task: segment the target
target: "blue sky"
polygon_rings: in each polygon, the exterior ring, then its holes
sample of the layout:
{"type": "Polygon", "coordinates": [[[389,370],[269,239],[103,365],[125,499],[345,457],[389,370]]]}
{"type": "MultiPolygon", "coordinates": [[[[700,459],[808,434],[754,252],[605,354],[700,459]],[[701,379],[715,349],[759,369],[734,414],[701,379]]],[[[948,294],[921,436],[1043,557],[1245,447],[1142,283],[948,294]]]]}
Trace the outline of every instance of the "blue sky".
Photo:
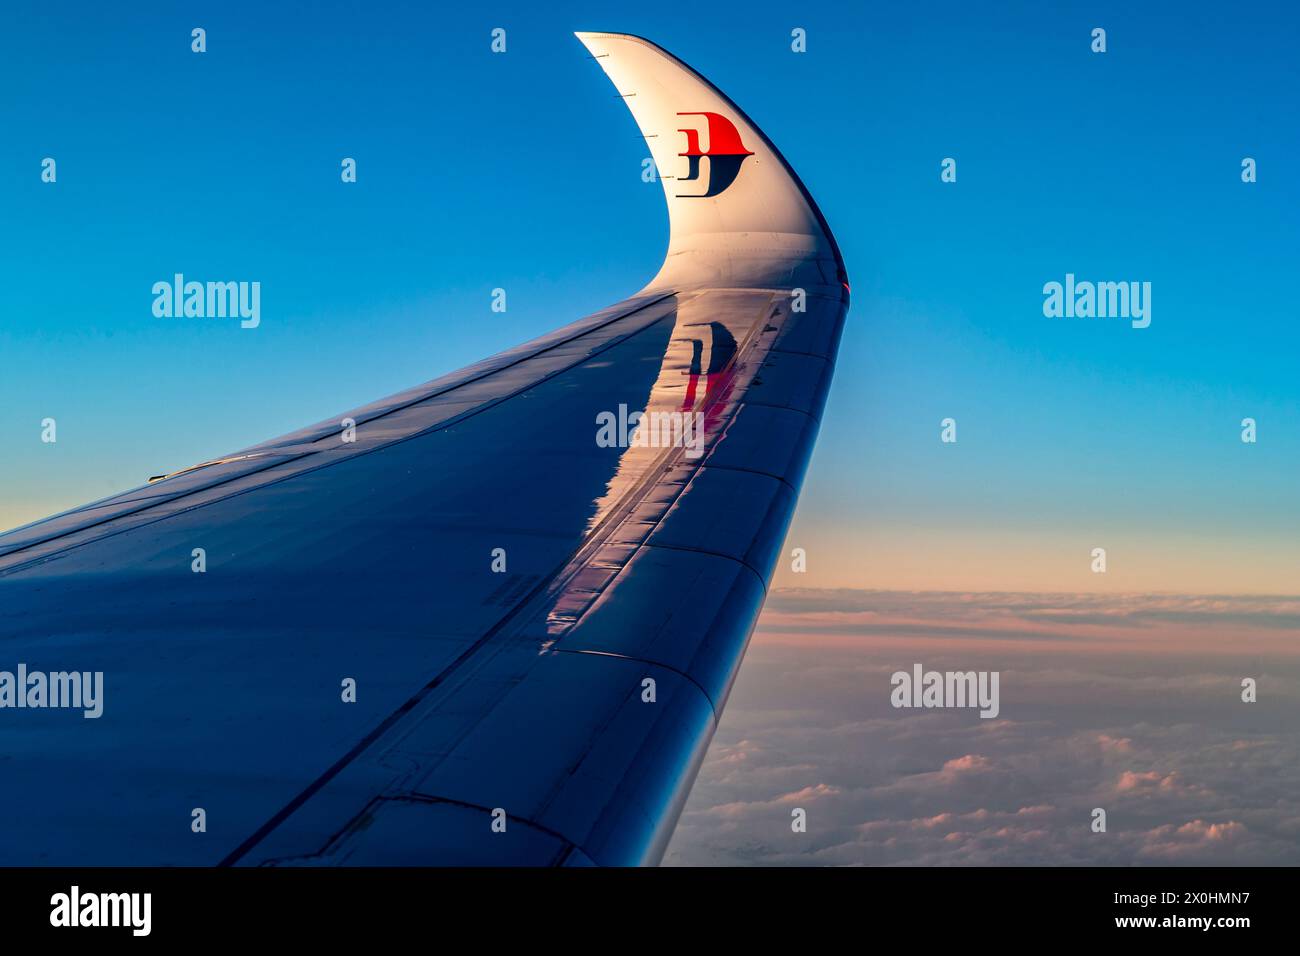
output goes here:
{"type": "Polygon", "coordinates": [[[7,4],[0,18],[5,135],[0,155],[2,306],[0,325],[0,441],[5,469],[0,525],[10,526],[138,484],[146,477],[257,442],[462,366],[625,297],[655,272],[668,236],[660,186],[640,182],[644,148],[631,119],[571,31],[599,28],[645,34],[700,70],[739,103],[784,152],[822,207],[843,249],[855,294],[828,412],[791,540],[809,548],[808,586],[1293,592],[1300,569],[1300,383],[1294,282],[1300,197],[1287,164],[1296,153],[1297,13],[1287,5],[1105,4],[822,4],[753,2],[744,11],[631,4],[475,5],[447,11],[428,4],[7,4]],[[150,287],[173,275],[262,282],[262,326],[155,319],[150,287]],[[1082,278],[1152,282],[1152,324],[1043,318],[1041,286],[1070,271],[1082,278]],[[1110,547],[1111,573],[1089,572],[1089,548],[1110,547]],[[39,442],[40,420],[58,419],[58,445],[39,442]],[[358,183],[339,182],[341,157],[357,158],[358,183]],[[1238,440],[1244,416],[1259,420],[1258,444],[1238,440]],[[939,421],[957,419],[958,444],[940,444],[939,421]],[[489,52],[491,28],[507,29],[507,54],[489,52]],[[508,313],[489,311],[492,288],[508,290],[508,313]],[[192,27],[207,29],[208,53],[190,52],[192,27]],[[808,53],[790,52],[792,28],[808,30],[808,53]],[[1091,28],[1107,29],[1107,53],[1089,51],[1091,28]],[[1244,156],[1258,160],[1259,182],[1240,182],[1244,156]],[[44,156],[58,160],[58,183],[40,182],[44,156]],[[940,183],[942,158],[957,159],[958,182],[940,183]]]}

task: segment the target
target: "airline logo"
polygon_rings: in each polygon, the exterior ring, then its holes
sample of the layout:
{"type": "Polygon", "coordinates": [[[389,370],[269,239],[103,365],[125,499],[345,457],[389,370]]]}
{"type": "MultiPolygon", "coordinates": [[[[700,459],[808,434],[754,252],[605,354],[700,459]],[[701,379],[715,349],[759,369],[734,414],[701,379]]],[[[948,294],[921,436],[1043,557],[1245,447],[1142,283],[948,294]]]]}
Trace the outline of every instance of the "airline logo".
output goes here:
{"type": "Polygon", "coordinates": [[[704,117],[707,125],[708,151],[700,150],[700,128],[686,128],[677,131],[686,134],[686,151],[677,155],[688,158],[688,173],[678,182],[699,182],[705,191],[701,192],[675,194],[680,198],[707,198],[719,195],[735,181],[745,159],[754,154],[745,147],[734,124],[724,116],[711,112],[679,112],[677,116],[704,117]],[[703,157],[709,159],[707,179],[701,177],[703,157]]]}

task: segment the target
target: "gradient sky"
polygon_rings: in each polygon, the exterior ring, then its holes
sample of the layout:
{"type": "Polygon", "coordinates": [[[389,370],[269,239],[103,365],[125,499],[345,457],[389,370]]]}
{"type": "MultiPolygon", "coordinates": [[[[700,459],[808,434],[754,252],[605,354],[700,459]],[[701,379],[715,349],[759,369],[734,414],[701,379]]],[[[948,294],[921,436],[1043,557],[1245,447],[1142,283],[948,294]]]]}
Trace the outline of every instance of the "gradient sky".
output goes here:
{"type": "Polygon", "coordinates": [[[707,4],[683,13],[647,4],[464,5],[450,10],[425,3],[6,4],[0,14],[2,316],[0,331],[1,528],[139,485],[145,478],[258,442],[462,366],[623,298],[656,272],[668,235],[661,187],[640,182],[644,146],[627,111],[570,31],[605,29],[645,34],[696,67],[736,100],[780,147],[821,205],[842,247],[855,293],[829,407],[789,544],[809,550],[809,573],[778,572],[778,584],[829,587],[1292,594],[1300,577],[1300,337],[1294,291],[1300,187],[1286,164],[1300,152],[1295,115],[1297,21],[1291,5],[1085,4],[756,3],[741,16],[707,4]],[[262,325],[154,318],[150,286],[178,271],[194,279],[261,281],[262,325]],[[1042,285],[1070,271],[1082,278],[1152,282],[1152,324],[1042,317],[1042,285]],[[58,419],[58,445],[39,442],[41,418],[58,419]],[[341,157],[357,158],[359,182],[339,183],[341,157]],[[1108,548],[1109,573],[1091,574],[1090,550],[1108,548]],[[939,421],[957,419],[958,444],[939,443],[939,421]],[[190,53],[191,27],[207,28],[208,53],[190,53]],[[1258,444],[1240,442],[1240,419],[1258,419],[1258,444]],[[508,53],[489,53],[491,28],[507,29],[508,53]],[[789,52],[791,28],[808,30],[808,53],[789,52]],[[1258,160],[1259,183],[1240,182],[1242,157],[1258,160]],[[1108,30],[1108,53],[1090,53],[1089,31],[1108,30]],[[939,182],[942,158],[958,160],[958,183],[939,182]],[[508,313],[489,311],[492,288],[508,290],[508,313]],[[39,181],[44,156],[58,160],[58,183],[39,181]]]}

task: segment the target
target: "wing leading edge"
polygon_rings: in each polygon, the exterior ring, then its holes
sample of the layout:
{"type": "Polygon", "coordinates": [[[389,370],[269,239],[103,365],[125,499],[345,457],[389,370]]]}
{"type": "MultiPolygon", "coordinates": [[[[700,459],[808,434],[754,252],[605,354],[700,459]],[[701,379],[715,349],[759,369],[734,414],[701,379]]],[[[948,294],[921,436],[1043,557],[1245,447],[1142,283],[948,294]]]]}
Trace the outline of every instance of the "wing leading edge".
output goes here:
{"type": "Polygon", "coordinates": [[[7,754],[0,863],[244,865],[417,864],[641,864],[660,860],[725,703],[772,574],[815,437],[849,300],[843,262],[822,216],[783,158],[744,114],[704,79],[647,40],[619,34],[578,34],[628,103],[659,168],[670,212],[671,243],[661,272],[633,298],[482,363],[340,417],[0,536],[0,656],[33,672],[103,673],[102,715],[93,721],[53,708],[0,709],[0,752],[7,754]],[[355,442],[341,439],[341,418],[356,421],[355,442]],[[207,570],[195,574],[191,555],[202,548],[207,570]],[[202,808],[207,830],[193,832],[193,810],[202,808]]]}

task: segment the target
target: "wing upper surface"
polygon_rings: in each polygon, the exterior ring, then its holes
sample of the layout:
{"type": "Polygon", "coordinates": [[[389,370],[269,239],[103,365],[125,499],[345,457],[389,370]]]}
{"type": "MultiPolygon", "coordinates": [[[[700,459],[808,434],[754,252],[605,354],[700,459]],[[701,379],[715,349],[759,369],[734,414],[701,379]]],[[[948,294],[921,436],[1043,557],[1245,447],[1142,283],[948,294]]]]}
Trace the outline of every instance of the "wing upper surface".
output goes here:
{"type": "MultiPolygon", "coordinates": [[[[786,189],[806,232],[728,240],[682,239],[676,218],[668,264],[641,294],[538,340],[376,404],[0,536],[0,652],[32,671],[104,673],[103,716],[91,721],[53,708],[0,711],[0,752],[7,755],[0,806],[11,831],[0,845],[0,862],[97,864],[646,863],[661,856],[732,684],[788,524],[821,415],[848,300],[837,249],[801,185],[773,180],[764,195],[786,189]],[[205,809],[207,833],[190,831],[192,809],[205,809]],[[355,441],[343,440],[341,419],[355,421],[355,441]],[[194,549],[203,549],[206,571],[192,571],[194,549]],[[355,701],[343,701],[343,682],[355,681],[355,701]]],[[[624,70],[620,51],[658,51],[642,39],[583,35],[612,78],[661,73],[660,87],[707,83],[662,51],[624,70]]],[[[747,149],[773,149],[723,97],[703,105],[734,122],[747,149]]],[[[748,182],[741,172],[713,202],[712,225],[739,214],[729,191],[748,182]]]]}

